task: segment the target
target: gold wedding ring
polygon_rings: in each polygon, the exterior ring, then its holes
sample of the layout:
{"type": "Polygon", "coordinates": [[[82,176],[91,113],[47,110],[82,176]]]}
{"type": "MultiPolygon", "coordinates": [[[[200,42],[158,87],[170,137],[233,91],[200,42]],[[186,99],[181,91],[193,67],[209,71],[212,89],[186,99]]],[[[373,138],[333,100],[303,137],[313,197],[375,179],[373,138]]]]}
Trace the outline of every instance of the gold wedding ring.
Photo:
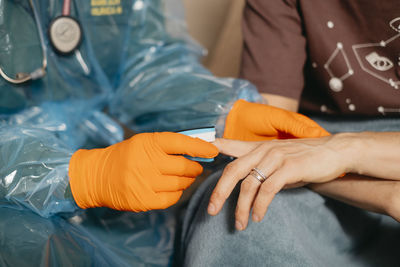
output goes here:
{"type": "Polygon", "coordinates": [[[254,167],[250,173],[250,175],[257,179],[260,183],[263,183],[266,179],[267,181],[267,178],[259,169],[255,168],[254,167]]]}

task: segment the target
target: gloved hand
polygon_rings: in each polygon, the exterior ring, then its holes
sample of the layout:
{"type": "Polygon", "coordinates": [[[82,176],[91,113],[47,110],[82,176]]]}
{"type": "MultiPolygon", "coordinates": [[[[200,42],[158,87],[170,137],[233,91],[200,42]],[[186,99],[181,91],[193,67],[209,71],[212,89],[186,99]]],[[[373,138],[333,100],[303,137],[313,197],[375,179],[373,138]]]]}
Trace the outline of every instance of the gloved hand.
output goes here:
{"type": "Polygon", "coordinates": [[[307,117],[303,115],[267,105],[255,103],[251,103],[244,100],[237,100],[227,117],[223,137],[226,139],[232,139],[246,141],[259,141],[277,139],[300,138],[312,138],[330,135],[330,134],[315,122],[307,117]]]}
{"type": "Polygon", "coordinates": [[[202,167],[199,163],[189,160],[177,154],[184,154],[195,157],[212,158],[218,155],[218,149],[213,145],[197,138],[193,138],[177,133],[163,132],[165,133],[149,133],[139,134],[129,139],[111,146],[104,149],[80,150],[74,153],[70,161],[69,168],[70,183],[72,194],[78,206],[84,209],[94,207],[107,207],[118,210],[139,212],[155,209],[164,209],[176,203],[182,195],[183,191],[194,182],[194,178],[202,173],[202,167]]]}

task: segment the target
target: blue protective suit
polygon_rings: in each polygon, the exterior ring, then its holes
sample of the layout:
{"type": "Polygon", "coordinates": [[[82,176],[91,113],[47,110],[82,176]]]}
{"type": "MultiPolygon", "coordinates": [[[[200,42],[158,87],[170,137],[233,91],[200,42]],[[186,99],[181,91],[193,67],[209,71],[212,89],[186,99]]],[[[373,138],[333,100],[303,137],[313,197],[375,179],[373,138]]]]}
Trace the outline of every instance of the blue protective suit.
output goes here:
{"type": "MultiPolygon", "coordinates": [[[[225,117],[236,100],[242,98],[252,101],[260,101],[260,97],[254,87],[246,81],[215,78],[198,62],[203,50],[188,37],[182,19],[182,7],[179,0],[118,0],[106,1],[92,0],[88,1],[72,1],[72,15],[79,20],[83,30],[83,40],[78,50],[70,56],[60,56],[52,49],[46,36],[45,40],[48,62],[47,74],[44,78],[20,85],[13,85],[0,78],[0,241],[0,264],[6,266],[79,264],[84,265],[170,265],[178,207],[165,211],[157,211],[140,214],[117,212],[106,209],[79,210],[74,201],[69,188],[68,175],[69,158],[76,149],[108,146],[124,139],[121,123],[135,132],[154,131],[171,131],[215,125],[221,133],[225,117]]],[[[40,25],[36,24],[28,0],[0,0],[0,64],[3,70],[11,76],[19,72],[30,72],[39,66],[42,58],[37,26],[46,32],[52,19],[61,14],[62,0],[33,0],[40,16],[40,25]]]]}

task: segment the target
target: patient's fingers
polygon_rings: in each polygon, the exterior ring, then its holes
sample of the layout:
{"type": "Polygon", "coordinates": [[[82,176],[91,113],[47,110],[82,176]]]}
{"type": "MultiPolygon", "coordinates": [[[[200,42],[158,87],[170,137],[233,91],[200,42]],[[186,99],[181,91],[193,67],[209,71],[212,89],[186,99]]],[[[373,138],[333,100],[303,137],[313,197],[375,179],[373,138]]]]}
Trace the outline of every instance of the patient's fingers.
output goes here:
{"type": "Polygon", "coordinates": [[[279,169],[274,173],[262,184],[254,201],[253,208],[253,213],[252,217],[253,221],[258,222],[262,220],[265,215],[270,204],[277,193],[282,190],[282,189],[286,183],[285,177],[287,177],[286,169],[279,169]]]}
{"type": "MultiPolygon", "coordinates": [[[[275,144],[271,142],[266,142],[262,143],[258,143],[258,146],[249,153],[241,157],[227,165],[210,198],[210,203],[208,208],[208,212],[210,215],[214,215],[218,214],[222,207],[225,201],[229,196],[239,181],[247,176],[253,168],[257,166],[267,153],[274,147],[278,148],[284,146],[284,143],[279,144],[275,144]]],[[[273,160],[273,164],[270,166],[274,167],[277,163],[273,160]]],[[[254,142],[242,142],[245,143],[252,143],[252,145],[257,144],[254,142]]],[[[266,174],[267,175],[272,172],[272,169],[266,174]]]]}
{"type": "Polygon", "coordinates": [[[258,190],[261,184],[256,178],[251,175],[248,175],[241,185],[240,192],[235,213],[236,221],[235,225],[237,230],[243,230],[247,227],[250,210],[258,190]]]}
{"type": "MultiPolygon", "coordinates": [[[[236,213],[236,225],[238,226],[242,226],[242,229],[237,227],[238,230],[244,230],[247,226],[249,213],[254,200],[258,190],[262,184],[259,180],[250,173],[247,177],[243,182],[241,187],[236,213]]],[[[276,150],[270,149],[257,166],[257,172],[261,174],[268,179],[269,176],[273,173],[281,166],[283,157],[283,152],[280,151],[285,149],[276,150]]],[[[258,216],[253,216],[253,220],[257,222],[259,221],[258,216]]]]}
{"type": "Polygon", "coordinates": [[[263,182],[254,201],[252,219],[256,222],[261,221],[265,214],[272,200],[279,191],[287,184],[293,184],[299,182],[301,182],[295,178],[299,171],[298,165],[294,165],[288,161],[288,157],[303,147],[299,146],[289,147],[283,147],[273,148],[269,150],[264,159],[260,163],[257,168],[262,171],[267,178],[267,180],[263,182]]]}
{"type": "Polygon", "coordinates": [[[247,176],[251,170],[251,169],[255,167],[261,159],[263,155],[262,151],[260,149],[259,151],[255,150],[254,153],[251,153],[232,162],[227,165],[210,198],[210,202],[208,208],[208,212],[210,215],[214,215],[218,214],[222,207],[225,201],[229,196],[239,181],[247,176]]]}
{"type": "Polygon", "coordinates": [[[214,145],[219,149],[220,153],[230,156],[235,157],[241,157],[249,153],[258,147],[261,143],[262,142],[248,142],[233,140],[219,138],[215,140],[214,145]]]}

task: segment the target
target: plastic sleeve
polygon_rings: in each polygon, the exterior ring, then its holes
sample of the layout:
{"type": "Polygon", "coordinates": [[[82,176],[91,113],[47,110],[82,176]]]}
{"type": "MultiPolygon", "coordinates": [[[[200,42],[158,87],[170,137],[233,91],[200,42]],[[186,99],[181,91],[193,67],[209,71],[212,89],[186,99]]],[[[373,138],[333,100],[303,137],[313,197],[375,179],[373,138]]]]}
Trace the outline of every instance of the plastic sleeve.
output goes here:
{"type": "Polygon", "coordinates": [[[78,209],[70,193],[68,173],[68,166],[72,151],[68,150],[58,138],[53,133],[48,131],[18,126],[0,128],[0,206],[4,206],[16,208],[27,208],[44,217],[49,217],[54,214],[64,212],[73,212],[78,209]]]}

